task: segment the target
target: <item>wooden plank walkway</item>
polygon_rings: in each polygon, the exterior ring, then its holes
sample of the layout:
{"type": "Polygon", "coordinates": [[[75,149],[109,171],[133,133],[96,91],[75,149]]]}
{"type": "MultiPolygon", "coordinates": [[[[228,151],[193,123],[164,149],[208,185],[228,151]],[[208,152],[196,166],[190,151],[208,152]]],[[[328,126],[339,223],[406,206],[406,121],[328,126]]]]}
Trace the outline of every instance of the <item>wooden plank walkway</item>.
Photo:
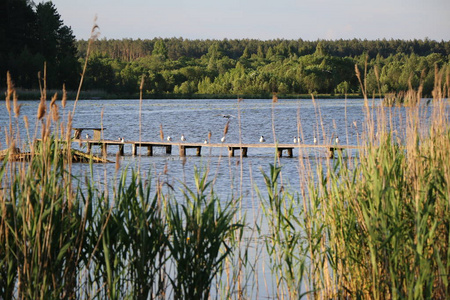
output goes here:
{"type": "Polygon", "coordinates": [[[180,156],[186,156],[186,149],[196,149],[196,155],[201,156],[202,148],[228,148],[228,155],[231,157],[235,156],[235,151],[241,151],[243,157],[248,157],[248,149],[255,148],[269,148],[276,149],[278,157],[282,157],[283,152],[287,152],[287,157],[293,157],[293,150],[295,149],[318,148],[327,150],[330,158],[334,157],[335,151],[341,151],[344,149],[361,149],[361,146],[347,145],[303,144],[271,144],[267,143],[249,144],[223,143],[207,144],[201,143],[155,142],[126,141],[122,142],[117,140],[96,140],[76,139],[72,142],[82,143],[86,144],[88,153],[90,153],[93,146],[100,146],[102,149],[102,154],[106,156],[108,146],[119,146],[119,154],[123,156],[125,145],[130,145],[132,150],[132,154],[136,155],[138,151],[138,148],[147,148],[147,155],[152,156],[154,147],[166,148],[165,149],[166,154],[172,154],[172,147],[178,146],[180,156]]]}

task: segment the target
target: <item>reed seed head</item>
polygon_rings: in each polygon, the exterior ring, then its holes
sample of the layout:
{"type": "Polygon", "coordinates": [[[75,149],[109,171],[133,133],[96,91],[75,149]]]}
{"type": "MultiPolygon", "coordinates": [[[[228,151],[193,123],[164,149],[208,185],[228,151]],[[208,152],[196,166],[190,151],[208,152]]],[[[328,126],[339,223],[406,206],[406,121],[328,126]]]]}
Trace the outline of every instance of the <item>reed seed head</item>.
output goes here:
{"type": "Polygon", "coordinates": [[[19,117],[20,113],[21,105],[22,107],[21,103],[19,106],[18,101],[18,96],[15,90],[13,93],[13,104],[14,112],[16,117],[19,117]]]}
{"type": "Polygon", "coordinates": [[[40,120],[45,116],[46,110],[46,102],[44,97],[41,97],[40,103],[38,107],[37,117],[39,121],[40,120]]]}
{"type": "Polygon", "coordinates": [[[278,102],[278,98],[277,93],[274,92],[273,94],[272,101],[274,103],[278,102]]]}
{"type": "Polygon", "coordinates": [[[224,128],[223,135],[223,137],[224,135],[225,137],[228,132],[229,126],[229,122],[228,120],[224,128]]]}
{"type": "Polygon", "coordinates": [[[63,108],[65,108],[67,99],[67,92],[65,86],[65,84],[63,84],[63,93],[62,100],[61,104],[63,108]]]}

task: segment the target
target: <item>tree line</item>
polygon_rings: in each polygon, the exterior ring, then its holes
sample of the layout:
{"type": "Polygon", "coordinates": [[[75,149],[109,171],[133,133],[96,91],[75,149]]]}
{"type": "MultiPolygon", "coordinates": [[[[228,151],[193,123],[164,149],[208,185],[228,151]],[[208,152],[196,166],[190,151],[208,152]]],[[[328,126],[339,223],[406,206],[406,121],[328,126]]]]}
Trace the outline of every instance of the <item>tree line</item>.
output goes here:
{"type": "Polygon", "coordinates": [[[9,71],[14,79],[16,86],[30,89],[39,87],[38,73],[41,73],[41,85],[45,77],[49,87],[55,88],[60,87],[65,83],[68,88],[75,88],[79,82],[80,65],[72,29],[64,24],[53,2],[44,2],[37,4],[28,0],[1,0],[0,5],[0,88],[6,87],[6,72],[9,71]],[[46,66],[44,73],[44,62],[46,66]]]}
{"type": "MultiPolygon", "coordinates": [[[[84,89],[102,91],[111,97],[134,97],[138,96],[141,80],[144,75],[144,94],[148,97],[199,97],[203,95],[219,97],[241,96],[268,97],[275,93],[286,96],[304,94],[362,94],[361,86],[356,76],[355,65],[363,76],[366,93],[387,93],[400,91],[421,86],[425,95],[430,95],[434,85],[435,70],[448,68],[450,61],[450,41],[418,40],[320,40],[314,41],[277,39],[273,40],[241,39],[207,40],[192,40],[180,38],[155,38],[151,39],[101,39],[93,42],[84,83],[84,89]]],[[[45,73],[47,87],[56,89],[65,84],[67,89],[76,89],[80,79],[81,67],[85,62],[88,44],[87,40],[76,41],[71,28],[65,25],[52,2],[43,2],[36,5],[30,0],[5,0],[0,3],[0,88],[4,89],[6,85],[6,71],[10,72],[18,88],[39,89],[45,73]]]]}
{"type": "MultiPolygon", "coordinates": [[[[450,60],[450,42],[437,42],[429,39],[408,41],[402,40],[337,40],[333,41],[273,40],[266,41],[246,39],[234,40],[190,40],[179,38],[162,39],[156,38],[151,40],[132,39],[112,40],[105,39],[96,41],[93,45],[93,55],[89,60],[85,86],[89,89],[100,89],[112,94],[122,95],[134,95],[138,93],[142,76],[144,76],[144,90],[146,95],[156,97],[214,95],[228,97],[232,95],[266,97],[275,92],[282,95],[316,94],[362,94],[361,86],[356,76],[355,64],[363,76],[366,93],[382,94],[401,91],[422,86],[425,95],[430,95],[434,85],[435,70],[448,68],[450,60]]],[[[77,42],[80,58],[86,53],[88,41],[81,40],[77,42]]]]}

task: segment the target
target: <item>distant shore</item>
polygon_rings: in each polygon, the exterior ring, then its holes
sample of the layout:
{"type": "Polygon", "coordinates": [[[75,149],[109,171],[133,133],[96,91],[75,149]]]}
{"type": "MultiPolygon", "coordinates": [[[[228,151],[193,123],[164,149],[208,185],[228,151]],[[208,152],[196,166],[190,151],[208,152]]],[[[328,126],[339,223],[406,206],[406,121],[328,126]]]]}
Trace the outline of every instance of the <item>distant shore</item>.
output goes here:
{"type": "MultiPolygon", "coordinates": [[[[216,94],[182,94],[169,93],[165,94],[144,94],[142,99],[236,99],[240,98],[247,99],[272,99],[273,95],[264,93],[255,95],[216,94]]],[[[88,91],[82,91],[80,94],[80,100],[101,100],[124,99],[139,99],[139,94],[112,94],[97,90],[92,90],[88,91]]],[[[349,94],[345,95],[341,94],[279,94],[276,96],[280,99],[311,99],[313,96],[317,99],[342,99],[346,98],[353,99],[361,98],[364,96],[357,94],[349,94]]],[[[18,100],[40,100],[40,90],[33,90],[17,89],[18,100]]],[[[47,99],[51,99],[56,92],[58,94],[57,98],[62,99],[62,90],[49,90],[47,93],[47,99]]],[[[76,100],[76,91],[67,91],[67,100],[76,100]]],[[[4,90],[1,94],[5,94],[4,90]]]]}

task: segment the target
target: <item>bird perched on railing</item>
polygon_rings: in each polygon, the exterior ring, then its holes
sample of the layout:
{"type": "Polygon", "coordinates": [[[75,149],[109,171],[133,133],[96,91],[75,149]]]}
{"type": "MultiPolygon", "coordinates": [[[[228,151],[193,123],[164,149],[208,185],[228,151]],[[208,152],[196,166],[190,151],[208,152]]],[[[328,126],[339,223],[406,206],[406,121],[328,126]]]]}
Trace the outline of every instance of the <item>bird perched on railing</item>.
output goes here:
{"type": "Polygon", "coordinates": [[[186,141],[186,139],[183,133],[181,136],[181,141],[184,141],[182,142],[186,141]]]}
{"type": "Polygon", "coordinates": [[[224,135],[221,139],[221,142],[224,143],[226,139],[224,135]]]}
{"type": "Polygon", "coordinates": [[[170,136],[168,136],[167,139],[167,141],[171,142],[172,141],[172,137],[170,136]]]}
{"type": "Polygon", "coordinates": [[[265,140],[264,136],[261,136],[259,140],[261,143],[265,142],[265,140]]]}
{"type": "Polygon", "coordinates": [[[337,135],[335,140],[336,144],[340,143],[339,142],[339,137],[337,135]]]}

